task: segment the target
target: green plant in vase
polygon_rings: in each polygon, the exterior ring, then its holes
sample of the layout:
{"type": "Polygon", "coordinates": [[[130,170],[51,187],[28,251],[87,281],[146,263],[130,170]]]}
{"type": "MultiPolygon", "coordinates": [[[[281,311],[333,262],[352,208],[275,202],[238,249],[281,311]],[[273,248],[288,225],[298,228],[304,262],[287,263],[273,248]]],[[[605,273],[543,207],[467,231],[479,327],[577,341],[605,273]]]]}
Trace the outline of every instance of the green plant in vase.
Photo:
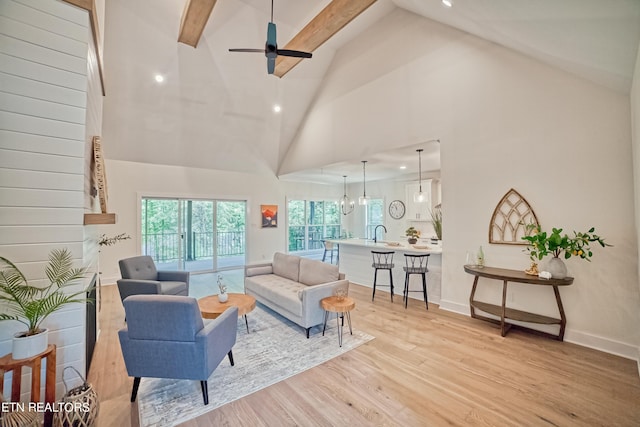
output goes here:
{"type": "MultiPolygon", "coordinates": [[[[0,256],[0,301],[4,306],[3,311],[0,315],[0,321],[7,320],[14,320],[23,324],[27,327],[26,331],[18,333],[14,339],[13,358],[25,358],[22,348],[16,352],[17,340],[47,333],[41,326],[45,319],[58,310],[69,304],[76,303],[85,303],[87,288],[77,291],[70,288],[76,285],[78,280],[82,279],[86,272],[86,268],[74,268],[72,256],[69,249],[55,249],[51,251],[45,271],[49,284],[44,286],[33,286],[29,284],[25,276],[16,265],[6,258],[0,256]]],[[[46,349],[46,335],[43,344],[37,344],[36,349],[44,345],[40,352],[46,349]]],[[[30,351],[28,347],[25,351],[30,351]]]]}
{"type": "Polygon", "coordinates": [[[553,278],[562,278],[566,277],[566,267],[561,258],[568,259],[572,257],[577,257],[589,261],[593,255],[591,248],[591,243],[597,242],[601,247],[612,246],[612,245],[605,243],[603,238],[595,234],[595,228],[591,227],[587,232],[573,232],[573,236],[562,234],[563,228],[553,228],[551,233],[542,230],[538,224],[529,224],[527,227],[528,235],[522,237],[522,239],[528,242],[527,251],[532,262],[541,260],[548,255],[553,255],[547,267],[549,269],[559,269],[551,271],[553,278]]]}
{"type": "Polygon", "coordinates": [[[420,231],[411,226],[405,232],[405,234],[408,238],[408,243],[413,244],[417,243],[418,238],[420,235],[420,231]]]}
{"type": "Polygon", "coordinates": [[[438,240],[442,240],[442,213],[441,204],[437,204],[430,212],[431,217],[434,230],[438,240]]]}

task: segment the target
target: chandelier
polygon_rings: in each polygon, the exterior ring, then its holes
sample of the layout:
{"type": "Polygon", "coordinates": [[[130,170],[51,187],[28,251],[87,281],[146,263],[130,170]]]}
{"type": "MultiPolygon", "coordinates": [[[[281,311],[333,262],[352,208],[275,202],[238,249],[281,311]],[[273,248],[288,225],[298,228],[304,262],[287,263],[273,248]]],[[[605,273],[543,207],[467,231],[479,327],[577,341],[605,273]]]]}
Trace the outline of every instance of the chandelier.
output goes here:
{"type": "Polygon", "coordinates": [[[348,197],[347,192],[346,180],[347,176],[343,176],[344,182],[344,194],[340,200],[340,205],[341,211],[343,215],[347,215],[353,211],[354,210],[355,202],[348,197]]]}

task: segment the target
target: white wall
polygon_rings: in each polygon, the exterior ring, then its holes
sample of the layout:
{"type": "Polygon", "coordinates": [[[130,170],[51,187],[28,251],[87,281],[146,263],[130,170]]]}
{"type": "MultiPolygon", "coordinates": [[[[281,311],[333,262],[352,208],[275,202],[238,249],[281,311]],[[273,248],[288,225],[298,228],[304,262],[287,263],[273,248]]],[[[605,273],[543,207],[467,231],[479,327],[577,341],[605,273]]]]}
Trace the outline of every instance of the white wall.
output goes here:
{"type": "MultiPolygon", "coordinates": [[[[634,190],[635,212],[635,223],[636,239],[640,247],[640,50],[639,48],[634,72],[633,83],[631,93],[631,114],[632,136],[633,153],[634,175],[634,190]]],[[[638,363],[640,372],[640,343],[638,343],[638,363]]],[[[638,264],[640,268],[640,258],[638,264]]],[[[640,282],[637,284],[640,286],[640,282]]]]}
{"type": "MultiPolygon", "coordinates": [[[[99,117],[86,121],[87,99],[93,89],[87,87],[88,44],[91,39],[87,12],[55,0],[7,0],[0,2],[0,254],[16,263],[34,284],[43,283],[45,262],[51,249],[65,247],[70,249],[77,265],[90,264],[90,251],[83,252],[84,235],[83,216],[87,203],[85,188],[85,143],[90,121],[98,128],[99,117]]],[[[49,342],[57,345],[57,395],[65,392],[61,379],[64,366],[71,365],[82,371],[85,363],[84,328],[85,306],[78,304],[66,308],[50,316],[44,325],[50,329],[49,342]]],[[[24,327],[16,322],[3,322],[0,331],[0,355],[11,352],[11,336],[24,327]]],[[[28,392],[30,381],[23,379],[23,392],[28,392]]]]}
{"type": "Polygon", "coordinates": [[[139,205],[141,196],[154,197],[175,197],[215,199],[247,200],[248,213],[247,230],[247,263],[254,263],[271,260],[276,251],[286,252],[286,199],[307,199],[311,197],[337,200],[342,194],[342,188],[338,184],[333,186],[282,182],[271,174],[264,175],[159,165],[115,160],[107,160],[106,167],[109,186],[109,209],[117,214],[117,225],[101,226],[101,231],[108,235],[127,233],[133,238],[101,249],[101,268],[104,283],[113,283],[120,277],[117,260],[140,254],[139,205]],[[277,204],[279,208],[279,224],[277,228],[261,228],[260,204],[277,204]]]}
{"type": "MultiPolygon", "coordinates": [[[[467,314],[472,277],[462,271],[466,252],[483,245],[488,265],[519,269],[528,267],[528,257],[517,247],[488,244],[488,229],[492,211],[511,186],[527,198],[545,228],[562,227],[567,231],[583,231],[592,226],[615,247],[596,250],[592,263],[571,259],[567,263],[570,274],[576,277],[574,285],[561,290],[568,319],[565,339],[635,358],[640,336],[637,241],[634,224],[629,98],[486,41],[410,13],[398,9],[338,52],[323,86],[283,164],[281,172],[292,172],[434,138],[441,139],[442,205],[444,213],[442,307],[467,314]],[[356,53],[359,61],[350,60],[356,53]]],[[[513,284],[510,304],[544,314],[556,315],[552,292],[513,284]]],[[[486,298],[497,298],[499,284],[488,281],[486,298]]]]}

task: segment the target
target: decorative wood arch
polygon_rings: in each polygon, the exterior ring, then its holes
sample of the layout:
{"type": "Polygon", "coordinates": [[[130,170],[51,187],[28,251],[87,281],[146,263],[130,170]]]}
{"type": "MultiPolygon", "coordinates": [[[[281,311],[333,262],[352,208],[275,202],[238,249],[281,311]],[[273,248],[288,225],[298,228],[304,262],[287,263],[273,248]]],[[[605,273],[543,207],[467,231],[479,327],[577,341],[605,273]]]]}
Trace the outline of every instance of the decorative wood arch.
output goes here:
{"type": "Polygon", "coordinates": [[[496,207],[492,215],[489,230],[489,243],[502,244],[523,245],[527,245],[527,242],[522,240],[523,236],[527,235],[527,225],[533,223],[540,224],[532,208],[523,196],[518,193],[515,189],[511,188],[502,198],[496,207]]]}

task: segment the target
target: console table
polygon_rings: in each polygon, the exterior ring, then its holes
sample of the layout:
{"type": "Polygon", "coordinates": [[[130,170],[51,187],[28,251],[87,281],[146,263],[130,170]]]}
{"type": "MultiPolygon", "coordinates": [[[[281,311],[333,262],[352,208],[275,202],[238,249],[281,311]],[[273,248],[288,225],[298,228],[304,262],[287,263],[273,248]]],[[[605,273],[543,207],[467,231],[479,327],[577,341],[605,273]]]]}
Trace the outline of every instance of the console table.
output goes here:
{"type": "Polygon", "coordinates": [[[505,336],[511,327],[519,328],[556,339],[562,341],[564,336],[566,319],[558,287],[571,285],[574,279],[570,276],[563,279],[543,279],[536,276],[528,275],[522,271],[490,267],[481,267],[465,265],[464,271],[475,276],[469,300],[471,317],[499,324],[501,328],[501,336],[505,336]],[[508,282],[522,283],[532,285],[551,286],[554,292],[560,319],[510,308],[506,307],[506,299],[508,282]],[[475,300],[475,294],[480,277],[503,281],[502,298],[501,305],[492,304],[475,300]],[[530,323],[543,324],[559,324],[560,328],[558,335],[545,332],[507,322],[512,320],[530,323]],[[499,317],[499,320],[480,315],[475,312],[476,309],[499,317]]]}

